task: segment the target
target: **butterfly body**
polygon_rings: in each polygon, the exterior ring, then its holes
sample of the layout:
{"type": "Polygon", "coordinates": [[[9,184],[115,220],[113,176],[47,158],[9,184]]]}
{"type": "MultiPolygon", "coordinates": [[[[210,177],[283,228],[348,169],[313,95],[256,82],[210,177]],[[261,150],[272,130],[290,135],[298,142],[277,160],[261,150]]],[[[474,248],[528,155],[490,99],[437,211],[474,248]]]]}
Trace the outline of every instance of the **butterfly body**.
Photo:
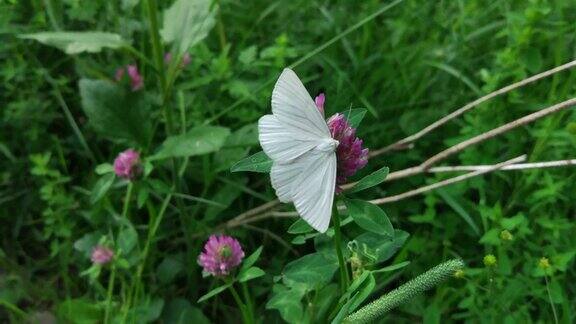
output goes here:
{"type": "Polygon", "coordinates": [[[272,96],[272,115],[266,115],[260,118],[258,125],[260,143],[264,151],[274,162],[270,173],[272,185],[280,201],[285,202],[293,202],[299,215],[314,228],[321,232],[325,232],[328,227],[333,206],[336,183],[336,150],[339,144],[337,140],[333,139],[323,116],[299,79],[293,71],[285,68],[274,88],[272,96]]]}

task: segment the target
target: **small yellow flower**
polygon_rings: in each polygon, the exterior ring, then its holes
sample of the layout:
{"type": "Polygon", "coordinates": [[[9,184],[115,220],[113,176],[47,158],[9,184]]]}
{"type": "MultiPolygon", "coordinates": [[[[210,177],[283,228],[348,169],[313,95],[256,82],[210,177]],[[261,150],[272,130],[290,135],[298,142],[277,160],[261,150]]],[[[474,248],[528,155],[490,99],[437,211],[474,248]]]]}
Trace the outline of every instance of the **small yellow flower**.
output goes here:
{"type": "Polygon", "coordinates": [[[497,264],[497,260],[495,256],[491,254],[487,254],[483,259],[483,262],[485,266],[490,267],[492,267],[496,265],[497,264]]]}
{"type": "Polygon", "coordinates": [[[538,267],[544,270],[550,268],[550,263],[548,258],[544,257],[543,257],[539,260],[538,265],[538,267]]]}
{"type": "Polygon", "coordinates": [[[455,278],[460,279],[464,277],[465,276],[465,272],[461,269],[459,269],[455,271],[454,276],[455,278]]]}
{"type": "Polygon", "coordinates": [[[502,230],[500,234],[500,238],[504,241],[512,241],[513,239],[513,235],[507,230],[502,230]]]}

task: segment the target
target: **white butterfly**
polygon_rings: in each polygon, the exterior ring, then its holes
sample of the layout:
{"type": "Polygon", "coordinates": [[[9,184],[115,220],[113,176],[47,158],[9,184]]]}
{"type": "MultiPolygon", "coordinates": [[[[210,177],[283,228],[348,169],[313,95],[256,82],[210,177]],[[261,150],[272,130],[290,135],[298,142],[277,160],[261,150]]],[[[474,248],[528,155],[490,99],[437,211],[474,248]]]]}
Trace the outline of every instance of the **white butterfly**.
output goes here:
{"type": "Polygon", "coordinates": [[[266,155],[274,161],[271,171],[271,181],[278,197],[281,202],[293,202],[299,215],[315,229],[322,233],[326,231],[329,225],[333,206],[336,183],[337,161],[335,152],[339,142],[332,138],[327,124],[315,103],[296,74],[291,69],[285,68],[275,85],[272,95],[271,105],[273,114],[261,117],[258,124],[259,132],[259,141],[266,155]]]}

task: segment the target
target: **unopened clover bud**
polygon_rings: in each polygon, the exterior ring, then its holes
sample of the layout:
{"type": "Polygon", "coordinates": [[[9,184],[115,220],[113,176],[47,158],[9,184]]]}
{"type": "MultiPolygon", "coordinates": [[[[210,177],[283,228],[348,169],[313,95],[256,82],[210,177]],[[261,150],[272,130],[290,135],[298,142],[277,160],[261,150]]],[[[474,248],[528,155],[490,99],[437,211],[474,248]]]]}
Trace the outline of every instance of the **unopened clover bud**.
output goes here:
{"type": "Polygon", "coordinates": [[[483,259],[483,262],[485,266],[490,267],[492,267],[496,265],[497,264],[497,260],[495,256],[491,254],[487,254],[483,259]]]}
{"type": "Polygon", "coordinates": [[[507,230],[502,230],[500,234],[500,238],[504,241],[509,241],[513,240],[513,235],[507,230]]]}

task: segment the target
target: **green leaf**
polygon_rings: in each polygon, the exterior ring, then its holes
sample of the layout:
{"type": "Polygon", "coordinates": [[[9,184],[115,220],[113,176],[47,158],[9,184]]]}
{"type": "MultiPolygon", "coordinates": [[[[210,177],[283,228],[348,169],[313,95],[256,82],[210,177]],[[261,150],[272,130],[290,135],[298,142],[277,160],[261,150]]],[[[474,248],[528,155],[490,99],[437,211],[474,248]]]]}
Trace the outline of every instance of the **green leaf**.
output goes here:
{"type": "Polygon", "coordinates": [[[400,269],[410,264],[410,261],[405,261],[403,262],[385,267],[377,270],[372,271],[372,273],[390,272],[393,271],[400,269]]]}
{"type": "Polygon", "coordinates": [[[146,147],[152,128],[148,104],[142,92],[131,92],[109,81],[99,80],[82,79],[79,83],[80,92],[82,103],[82,107],[89,120],[91,126],[99,133],[105,137],[114,141],[123,142],[129,142],[129,144],[139,144],[146,147]]]}
{"type": "Polygon", "coordinates": [[[231,168],[231,172],[239,172],[243,171],[263,173],[269,173],[271,169],[272,165],[272,160],[262,151],[254,154],[234,164],[231,168]]]}
{"type": "Polygon", "coordinates": [[[106,194],[115,180],[115,173],[108,173],[101,177],[95,184],[91,192],[90,201],[93,205],[94,204],[101,200],[106,194]]]}
{"type": "Polygon", "coordinates": [[[293,234],[300,234],[313,232],[314,230],[306,221],[300,218],[289,227],[288,232],[288,233],[293,234]]]}
{"type": "Polygon", "coordinates": [[[56,309],[56,313],[59,320],[68,323],[101,323],[103,313],[98,304],[88,300],[82,299],[68,299],[59,304],[56,309]]]}
{"type": "Polygon", "coordinates": [[[134,248],[138,242],[138,235],[134,227],[130,225],[125,225],[122,229],[119,234],[117,239],[118,241],[118,246],[122,251],[123,255],[129,254],[134,248]]]}
{"type": "Polygon", "coordinates": [[[376,284],[374,276],[371,271],[364,271],[359,277],[355,279],[346,292],[340,299],[340,303],[347,299],[349,300],[345,305],[340,311],[332,323],[338,323],[347,315],[355,311],[360,305],[363,301],[367,299],[372,292],[376,284]]]}
{"type": "Polygon", "coordinates": [[[163,27],[160,33],[165,43],[172,43],[176,50],[179,54],[183,53],[206,37],[215,24],[216,6],[212,7],[212,0],[178,0],[173,3],[171,7],[165,11],[164,16],[163,27]]]}
{"type": "Polygon", "coordinates": [[[108,163],[104,163],[99,165],[98,165],[95,170],[96,174],[101,175],[102,175],[113,172],[114,170],[114,168],[112,164],[108,163]]]}
{"type": "Polygon", "coordinates": [[[384,262],[394,255],[399,248],[403,246],[409,235],[408,233],[401,230],[395,230],[393,237],[386,235],[381,235],[369,232],[358,236],[354,241],[360,246],[362,250],[367,250],[371,255],[375,256],[375,263],[384,262]]]}
{"type": "Polygon", "coordinates": [[[499,235],[501,231],[501,230],[497,228],[493,228],[484,233],[484,235],[480,238],[479,243],[490,245],[494,245],[497,246],[501,244],[500,236],[499,235]]]}
{"type": "Polygon", "coordinates": [[[248,124],[232,133],[227,139],[224,145],[218,154],[214,158],[214,162],[216,171],[222,171],[227,170],[238,161],[246,157],[249,151],[252,146],[258,145],[258,137],[257,124],[248,124]]]}
{"type": "Polygon", "coordinates": [[[261,245],[258,249],[245,259],[243,263],[241,268],[241,272],[248,269],[253,266],[260,256],[263,249],[263,248],[261,245]]]}
{"type": "Polygon", "coordinates": [[[67,54],[76,54],[84,52],[93,53],[99,52],[104,48],[116,49],[130,45],[120,35],[106,32],[41,32],[38,33],[19,35],[20,38],[27,39],[32,39],[49,46],[55,47],[61,49],[67,54]]]}
{"type": "Polygon", "coordinates": [[[177,157],[185,157],[202,155],[218,151],[223,145],[230,132],[228,128],[213,126],[200,126],[192,129],[185,134],[168,137],[161,146],[156,154],[149,158],[149,160],[156,160],[177,157]]]}
{"type": "Polygon", "coordinates": [[[349,214],[353,219],[356,224],[367,231],[382,235],[387,235],[392,238],[394,234],[394,229],[385,212],[378,206],[368,202],[360,200],[345,199],[345,203],[347,207],[349,214]]]}
{"type": "MultiPolygon", "coordinates": [[[[242,190],[238,186],[228,183],[223,186],[222,185],[210,200],[220,205],[210,205],[206,210],[204,217],[204,221],[210,221],[214,219],[223,211],[227,208],[242,194],[242,190]]],[[[245,178],[237,179],[235,178],[231,178],[241,184],[245,184],[248,180],[245,178]]]]}
{"type": "Polygon", "coordinates": [[[300,286],[289,288],[280,284],[274,284],[272,291],[273,291],[272,296],[266,304],[266,309],[277,309],[284,320],[289,323],[302,323],[302,318],[304,314],[303,308],[301,300],[307,290],[304,287],[300,286]]]}
{"type": "Polygon", "coordinates": [[[198,299],[198,303],[200,303],[209,299],[219,294],[224,291],[231,286],[231,284],[227,284],[216,288],[212,290],[206,294],[202,296],[198,299]]]}
{"type": "Polygon", "coordinates": [[[163,260],[158,266],[156,272],[160,283],[165,285],[173,282],[174,280],[179,274],[184,272],[185,268],[182,255],[178,255],[174,256],[169,256],[163,259],[163,260]]]}
{"type": "Polygon", "coordinates": [[[189,301],[181,298],[177,298],[168,302],[164,307],[161,323],[172,324],[184,324],[188,323],[201,324],[211,324],[210,320],[203,314],[201,310],[196,307],[192,306],[189,301]]]}
{"type": "Polygon", "coordinates": [[[299,283],[306,284],[309,288],[314,288],[325,285],[330,281],[335,272],[338,268],[338,264],[336,260],[331,260],[325,257],[322,253],[316,252],[317,253],[310,254],[288,263],[284,269],[284,275],[285,279],[299,283]]]}
{"type": "Polygon", "coordinates": [[[351,193],[355,193],[375,186],[383,182],[386,178],[389,172],[389,167],[382,167],[382,168],[366,176],[356,183],[349,191],[351,193]]]}
{"type": "Polygon", "coordinates": [[[102,236],[102,234],[98,232],[92,232],[84,235],[79,239],[74,242],[74,248],[80,252],[88,258],[89,258],[92,252],[93,248],[97,245],[99,241],[102,236]]]}
{"type": "Polygon", "coordinates": [[[341,113],[344,115],[348,122],[351,127],[356,128],[359,126],[365,115],[367,111],[367,109],[363,108],[358,108],[356,109],[352,109],[344,111],[341,113]]]}
{"type": "Polygon", "coordinates": [[[153,297],[147,297],[129,311],[132,315],[136,323],[153,323],[161,316],[164,305],[164,300],[160,298],[156,298],[150,299],[153,297]]]}
{"type": "Polygon", "coordinates": [[[255,267],[249,267],[251,268],[241,270],[238,276],[238,281],[241,282],[245,282],[262,276],[265,275],[265,270],[264,272],[261,268],[255,267]]]}
{"type": "Polygon", "coordinates": [[[446,202],[457,214],[463,218],[466,223],[470,226],[477,236],[480,236],[480,231],[478,227],[474,221],[472,217],[466,210],[461,203],[459,203],[457,199],[452,195],[450,195],[448,191],[442,188],[438,188],[436,192],[443,198],[446,202]]]}
{"type": "Polygon", "coordinates": [[[149,187],[146,185],[142,185],[139,189],[137,195],[137,207],[138,209],[142,208],[148,199],[150,192],[149,187]]]}

